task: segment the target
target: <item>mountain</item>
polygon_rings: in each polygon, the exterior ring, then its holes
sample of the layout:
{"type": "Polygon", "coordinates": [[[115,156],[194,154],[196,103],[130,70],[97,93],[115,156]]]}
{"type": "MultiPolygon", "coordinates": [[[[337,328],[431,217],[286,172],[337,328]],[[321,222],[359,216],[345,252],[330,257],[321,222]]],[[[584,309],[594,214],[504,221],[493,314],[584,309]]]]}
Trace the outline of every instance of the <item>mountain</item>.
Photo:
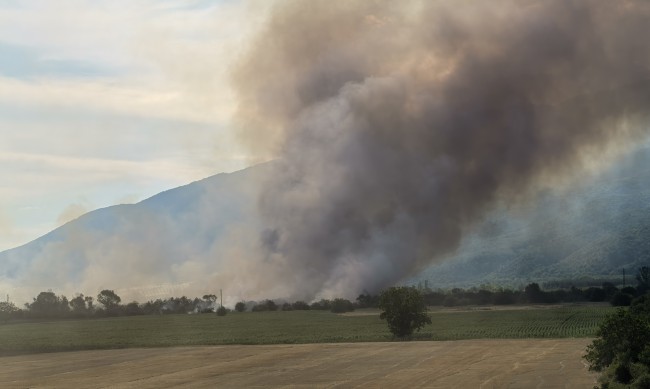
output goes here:
{"type": "MultiPolygon", "coordinates": [[[[234,274],[259,272],[258,264],[246,257],[261,229],[257,211],[259,183],[269,176],[272,162],[229,174],[220,174],[177,188],[166,191],[135,204],[113,206],[90,212],[23,246],[0,253],[0,291],[11,294],[15,301],[29,301],[39,291],[50,289],[70,296],[76,292],[94,294],[103,288],[114,289],[124,297],[141,301],[164,296],[185,294],[195,296],[211,292],[234,274]]],[[[501,204],[469,231],[457,251],[436,262],[406,282],[428,281],[431,287],[464,287],[485,284],[510,285],[587,277],[618,277],[624,267],[630,275],[639,267],[650,263],[650,147],[643,147],[603,173],[575,184],[570,189],[542,192],[526,204],[501,204]]],[[[275,297],[271,281],[265,285],[256,285],[260,298],[275,297]]],[[[230,289],[243,290],[243,286],[233,285],[230,289]]]]}
{"type": "Polygon", "coordinates": [[[624,268],[630,281],[639,266],[650,266],[650,148],[644,146],[604,172],[574,185],[570,189],[543,193],[525,206],[502,206],[491,213],[463,240],[460,248],[438,264],[429,267],[410,281],[415,282],[426,280],[435,287],[466,287],[484,284],[515,286],[531,282],[548,282],[562,280],[577,280],[581,278],[621,279],[624,268]]]}
{"type": "Polygon", "coordinates": [[[0,292],[5,291],[17,301],[28,301],[39,291],[50,289],[70,295],[77,292],[93,294],[104,288],[117,289],[133,298],[143,299],[181,292],[205,293],[206,285],[188,286],[187,279],[197,278],[218,263],[218,256],[213,254],[236,228],[257,228],[257,185],[270,167],[269,163],[229,174],[219,174],[193,183],[160,193],[136,204],[118,205],[92,211],[23,246],[0,253],[0,292]]]}

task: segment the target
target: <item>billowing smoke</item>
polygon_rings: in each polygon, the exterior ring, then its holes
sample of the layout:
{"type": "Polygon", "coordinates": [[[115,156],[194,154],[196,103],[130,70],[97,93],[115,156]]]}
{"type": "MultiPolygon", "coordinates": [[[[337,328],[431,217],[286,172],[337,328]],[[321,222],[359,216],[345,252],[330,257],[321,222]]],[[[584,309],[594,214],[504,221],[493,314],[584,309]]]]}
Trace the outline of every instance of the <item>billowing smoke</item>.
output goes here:
{"type": "Polygon", "coordinates": [[[239,103],[238,122],[242,138],[256,154],[277,157],[276,170],[264,184],[259,204],[266,229],[262,235],[264,265],[275,268],[298,295],[350,295],[363,289],[376,290],[412,274],[455,248],[466,230],[475,223],[498,201],[514,201],[531,194],[534,188],[574,176],[592,162],[614,156],[642,134],[650,108],[650,1],[492,1],[488,2],[418,1],[339,1],[316,0],[280,2],[233,75],[239,103]]]}

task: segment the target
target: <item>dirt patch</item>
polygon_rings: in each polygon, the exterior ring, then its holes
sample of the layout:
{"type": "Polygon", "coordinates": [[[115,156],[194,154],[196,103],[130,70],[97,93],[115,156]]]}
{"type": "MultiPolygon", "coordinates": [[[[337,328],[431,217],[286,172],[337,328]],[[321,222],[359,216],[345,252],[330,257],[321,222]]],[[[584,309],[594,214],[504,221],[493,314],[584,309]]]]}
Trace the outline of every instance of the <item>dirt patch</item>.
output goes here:
{"type": "Polygon", "coordinates": [[[7,388],[42,387],[83,388],[248,387],[361,387],[496,388],[591,388],[595,383],[595,375],[588,371],[581,357],[589,341],[585,339],[547,340],[477,340],[433,342],[316,344],[260,346],[225,346],[89,351],[29,355],[0,358],[0,387],[7,388]]]}

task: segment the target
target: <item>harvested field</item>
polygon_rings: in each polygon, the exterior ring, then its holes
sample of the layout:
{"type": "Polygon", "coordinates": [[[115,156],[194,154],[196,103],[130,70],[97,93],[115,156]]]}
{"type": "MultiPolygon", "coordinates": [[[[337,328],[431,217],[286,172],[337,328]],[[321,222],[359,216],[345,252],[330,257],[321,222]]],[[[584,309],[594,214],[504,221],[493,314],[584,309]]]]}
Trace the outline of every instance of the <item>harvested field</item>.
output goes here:
{"type": "Polygon", "coordinates": [[[518,340],[476,340],[424,342],[354,343],[285,345],[217,346],[82,351],[14,356],[0,358],[0,387],[124,388],[205,387],[370,387],[490,388],[591,388],[595,383],[595,374],[588,371],[581,357],[589,339],[522,339],[518,340]]]}

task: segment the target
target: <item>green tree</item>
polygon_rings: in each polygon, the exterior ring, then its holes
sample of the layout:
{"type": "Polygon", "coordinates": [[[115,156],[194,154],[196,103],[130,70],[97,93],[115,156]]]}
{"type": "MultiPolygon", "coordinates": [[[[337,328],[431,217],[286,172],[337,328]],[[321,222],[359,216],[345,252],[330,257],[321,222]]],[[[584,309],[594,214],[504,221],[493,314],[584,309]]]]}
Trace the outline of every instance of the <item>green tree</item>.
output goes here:
{"type": "Polygon", "coordinates": [[[589,369],[605,373],[600,378],[604,388],[611,387],[613,383],[619,384],[634,385],[631,387],[645,387],[639,385],[650,378],[650,323],[645,316],[620,308],[613,314],[608,316],[598,329],[596,334],[597,338],[587,347],[587,353],[584,357],[589,363],[589,369]]]}
{"type": "Polygon", "coordinates": [[[266,311],[277,311],[278,309],[278,305],[272,300],[267,299],[263,302],[254,306],[252,309],[253,312],[266,311]]]}
{"type": "Polygon", "coordinates": [[[314,302],[310,305],[310,309],[315,310],[327,310],[331,309],[331,301],[327,299],[322,299],[318,302],[314,302]]]}
{"type": "Polygon", "coordinates": [[[222,306],[220,306],[216,311],[217,316],[224,316],[228,313],[228,309],[222,306]]]}
{"type": "Polygon", "coordinates": [[[246,309],[246,304],[243,302],[239,302],[235,304],[235,310],[238,312],[244,312],[246,309]]]}
{"type": "Polygon", "coordinates": [[[431,320],[426,311],[426,306],[423,298],[419,291],[413,287],[392,287],[383,291],[380,296],[379,306],[383,311],[380,315],[380,319],[386,320],[390,331],[397,337],[403,338],[411,335],[415,330],[419,330],[426,324],[430,324],[431,320]]]}
{"type": "Polygon", "coordinates": [[[32,315],[36,317],[59,317],[63,316],[69,312],[68,299],[64,296],[57,296],[54,292],[48,291],[46,292],[42,292],[35,298],[31,304],[26,304],[27,307],[32,315]]]}
{"type": "Polygon", "coordinates": [[[355,310],[354,305],[352,302],[346,299],[338,298],[335,299],[331,301],[330,310],[333,313],[339,313],[350,312],[355,310]]]}
{"type": "Polygon", "coordinates": [[[616,292],[613,296],[611,302],[610,300],[611,305],[616,306],[630,306],[631,303],[633,299],[633,295],[620,292],[616,292]]]}
{"type": "Polygon", "coordinates": [[[6,301],[8,302],[0,302],[0,320],[6,320],[11,318],[18,314],[20,311],[20,309],[16,307],[14,303],[10,302],[6,301]]]}
{"type": "Polygon", "coordinates": [[[112,290],[102,290],[97,297],[97,301],[103,305],[106,309],[107,313],[116,313],[117,310],[122,299],[112,290]]]}
{"type": "Polygon", "coordinates": [[[645,295],[638,297],[632,301],[630,308],[631,313],[638,316],[643,317],[650,322],[650,294],[645,294],[645,295]]]}
{"type": "Polygon", "coordinates": [[[359,307],[360,308],[376,308],[378,303],[378,296],[369,294],[370,293],[364,292],[358,296],[356,300],[359,307]]]}
{"type": "Polygon", "coordinates": [[[87,308],[85,296],[82,294],[80,294],[70,300],[69,304],[72,309],[73,313],[77,315],[83,315],[85,314],[90,310],[87,308]]]}
{"type": "Polygon", "coordinates": [[[309,310],[310,308],[309,304],[303,301],[297,301],[292,304],[292,309],[295,310],[309,310]]]}
{"type": "Polygon", "coordinates": [[[637,290],[638,294],[641,295],[645,293],[650,290],[650,267],[646,266],[642,266],[644,267],[639,268],[637,272],[636,277],[638,283],[637,290]]]}
{"type": "Polygon", "coordinates": [[[93,304],[93,300],[94,300],[92,296],[85,296],[84,299],[87,305],[88,312],[89,311],[93,311],[94,307],[93,304]]]}
{"type": "Polygon", "coordinates": [[[217,296],[213,294],[207,294],[202,297],[203,299],[204,300],[213,304],[216,302],[217,298],[217,296]]]}
{"type": "Polygon", "coordinates": [[[124,311],[127,316],[131,316],[140,315],[144,314],[144,313],[141,306],[136,301],[132,301],[134,302],[129,303],[124,307],[124,311]]]}
{"type": "Polygon", "coordinates": [[[214,313],[215,311],[217,296],[213,294],[207,294],[202,297],[203,301],[198,301],[196,302],[197,310],[201,313],[214,313]]]}

